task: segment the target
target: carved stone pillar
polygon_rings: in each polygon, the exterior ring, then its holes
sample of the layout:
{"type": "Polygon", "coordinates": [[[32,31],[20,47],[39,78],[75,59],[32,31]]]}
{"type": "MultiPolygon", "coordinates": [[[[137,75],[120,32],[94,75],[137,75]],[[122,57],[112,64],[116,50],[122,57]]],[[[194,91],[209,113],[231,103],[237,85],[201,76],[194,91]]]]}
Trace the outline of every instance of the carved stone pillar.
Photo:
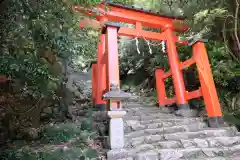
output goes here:
{"type": "Polygon", "coordinates": [[[108,115],[110,118],[109,134],[110,142],[110,146],[112,150],[117,149],[122,149],[124,146],[124,126],[122,117],[126,114],[126,112],[121,110],[117,111],[108,111],[108,115]]]}

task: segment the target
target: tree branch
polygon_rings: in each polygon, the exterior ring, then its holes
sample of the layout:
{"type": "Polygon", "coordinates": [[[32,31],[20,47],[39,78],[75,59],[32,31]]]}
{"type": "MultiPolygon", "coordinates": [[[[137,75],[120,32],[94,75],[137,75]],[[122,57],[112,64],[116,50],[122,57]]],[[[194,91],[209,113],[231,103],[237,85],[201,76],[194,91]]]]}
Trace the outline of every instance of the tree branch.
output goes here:
{"type": "Polygon", "coordinates": [[[226,33],[226,23],[228,18],[233,18],[234,20],[234,16],[230,15],[226,16],[226,17],[224,21],[222,33],[223,35],[223,39],[226,50],[231,56],[233,59],[239,62],[238,60],[238,56],[237,58],[236,55],[233,53],[232,52],[228,45],[228,43],[226,33]]]}
{"type": "MultiPolygon", "coordinates": [[[[235,19],[234,24],[235,22],[234,27],[234,35],[236,40],[238,51],[239,52],[240,52],[240,41],[238,35],[238,20],[239,6],[239,2],[240,1],[236,0],[236,6],[235,19]]],[[[239,56],[240,53],[237,53],[239,56]]]]}

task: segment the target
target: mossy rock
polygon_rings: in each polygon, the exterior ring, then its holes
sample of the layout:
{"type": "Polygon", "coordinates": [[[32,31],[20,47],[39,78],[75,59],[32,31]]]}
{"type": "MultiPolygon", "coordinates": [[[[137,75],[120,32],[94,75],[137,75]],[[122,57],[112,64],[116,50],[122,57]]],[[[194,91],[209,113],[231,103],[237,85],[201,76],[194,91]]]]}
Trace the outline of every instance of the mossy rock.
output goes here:
{"type": "Polygon", "coordinates": [[[15,149],[7,150],[0,152],[0,160],[63,160],[84,159],[82,160],[92,159],[96,158],[98,155],[97,151],[89,147],[89,144],[93,142],[94,137],[96,133],[90,130],[82,130],[82,123],[77,123],[67,122],[65,123],[55,124],[51,124],[44,127],[42,131],[42,138],[38,141],[29,142],[23,141],[18,141],[14,143],[15,149]]]}
{"type": "Polygon", "coordinates": [[[89,128],[84,130],[81,123],[74,123],[70,122],[68,123],[56,124],[50,125],[44,128],[42,132],[42,136],[41,141],[43,143],[48,143],[53,144],[64,143],[69,141],[73,139],[77,139],[78,141],[82,141],[82,143],[87,139],[90,137],[95,137],[93,136],[97,134],[94,131],[89,128]]]}
{"type": "Polygon", "coordinates": [[[78,159],[82,160],[93,159],[98,157],[98,154],[96,150],[91,149],[87,148],[83,149],[75,147],[71,147],[73,148],[69,148],[66,150],[62,148],[61,148],[54,150],[50,150],[46,148],[38,148],[37,150],[29,149],[31,148],[26,148],[15,150],[9,150],[2,153],[0,155],[1,160],[73,160],[78,159]]]}

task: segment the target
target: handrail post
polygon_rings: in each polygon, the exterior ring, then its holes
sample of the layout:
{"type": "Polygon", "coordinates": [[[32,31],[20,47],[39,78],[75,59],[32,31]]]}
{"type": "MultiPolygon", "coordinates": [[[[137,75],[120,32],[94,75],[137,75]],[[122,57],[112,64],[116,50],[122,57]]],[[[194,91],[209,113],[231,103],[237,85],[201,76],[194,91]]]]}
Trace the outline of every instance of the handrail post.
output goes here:
{"type": "Polygon", "coordinates": [[[164,71],[160,68],[156,68],[155,72],[156,86],[157,91],[158,105],[160,109],[161,107],[161,109],[165,107],[165,104],[166,92],[164,78],[163,79],[164,71]]]}
{"type": "Polygon", "coordinates": [[[95,105],[96,103],[96,94],[97,80],[97,75],[96,77],[97,69],[97,64],[92,64],[92,104],[95,105]]]}
{"type": "Polygon", "coordinates": [[[208,57],[204,42],[200,39],[198,39],[192,44],[193,50],[193,58],[195,59],[199,76],[200,83],[203,96],[208,117],[209,126],[212,127],[219,127],[224,123],[221,109],[216,89],[214,82],[208,57]]]}

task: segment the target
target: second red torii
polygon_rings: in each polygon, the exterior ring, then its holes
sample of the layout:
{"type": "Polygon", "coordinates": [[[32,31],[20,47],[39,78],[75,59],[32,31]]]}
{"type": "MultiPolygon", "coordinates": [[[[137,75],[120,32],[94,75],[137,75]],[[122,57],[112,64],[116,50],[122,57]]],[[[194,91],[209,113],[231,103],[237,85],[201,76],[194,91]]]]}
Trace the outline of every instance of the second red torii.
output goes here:
{"type": "MultiPolygon", "coordinates": [[[[96,20],[85,20],[80,23],[81,28],[87,24],[95,26],[96,28],[100,28],[102,32],[98,46],[97,63],[93,68],[95,73],[93,83],[93,95],[94,103],[99,106],[103,106],[107,104],[110,106],[110,102],[102,100],[102,97],[105,93],[110,91],[110,84],[115,83],[120,87],[119,76],[119,70],[118,47],[117,40],[119,35],[124,36],[143,38],[150,40],[166,41],[167,47],[167,53],[171,70],[166,73],[161,69],[156,69],[156,86],[158,94],[159,107],[165,107],[167,104],[176,103],[179,109],[189,109],[188,100],[194,98],[203,97],[208,114],[210,126],[218,126],[222,121],[222,114],[215,86],[213,79],[209,62],[205,46],[201,39],[197,39],[192,43],[193,51],[193,58],[181,63],[179,59],[176,44],[177,43],[186,45],[189,42],[180,40],[175,34],[175,32],[185,32],[189,27],[182,25],[176,25],[175,21],[181,23],[184,19],[183,17],[175,17],[159,15],[148,11],[148,12],[131,7],[127,7],[112,3],[103,3],[89,9],[81,7],[73,7],[73,10],[84,13],[90,16],[95,16],[96,20]],[[182,70],[193,64],[196,64],[201,85],[198,90],[191,92],[186,91],[182,73],[182,70]],[[166,96],[164,81],[168,76],[172,76],[176,96],[172,99],[168,99],[166,96]],[[160,33],[143,30],[143,27],[159,28],[161,32],[160,33]],[[119,23],[135,24],[135,28],[119,27],[119,23]]],[[[119,107],[119,103],[111,104],[115,108],[119,107]]]]}

